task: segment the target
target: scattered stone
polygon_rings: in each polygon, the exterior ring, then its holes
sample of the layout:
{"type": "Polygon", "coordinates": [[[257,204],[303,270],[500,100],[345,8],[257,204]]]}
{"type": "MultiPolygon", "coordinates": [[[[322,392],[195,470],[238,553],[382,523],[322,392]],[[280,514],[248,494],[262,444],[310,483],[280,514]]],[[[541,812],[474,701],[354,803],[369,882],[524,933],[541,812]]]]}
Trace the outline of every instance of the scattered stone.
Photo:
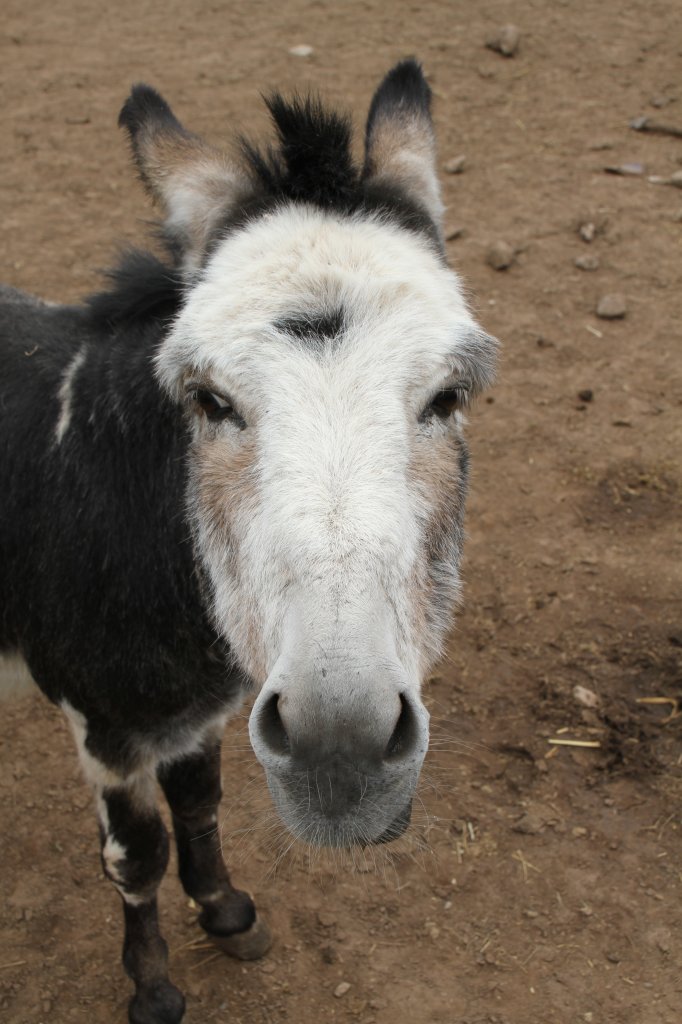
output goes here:
{"type": "Polygon", "coordinates": [[[91,120],[89,116],[85,115],[72,115],[64,118],[66,125],[85,125],[90,124],[91,120]]]}
{"type": "Polygon", "coordinates": [[[425,921],[424,929],[429,936],[434,940],[438,939],[440,935],[440,929],[435,922],[431,921],[425,921]]]}
{"type": "Polygon", "coordinates": [[[669,105],[672,101],[672,97],[665,95],[657,95],[652,97],[650,101],[650,105],[657,109],[661,109],[669,105]]]}
{"type": "Polygon", "coordinates": [[[447,161],[444,165],[445,172],[452,175],[460,174],[463,172],[466,162],[466,156],[462,154],[447,161]]]}
{"type": "Polygon", "coordinates": [[[600,265],[600,260],[596,255],[590,254],[584,254],[584,255],[577,257],[574,262],[576,267],[585,271],[594,271],[598,269],[600,265]]]}
{"type": "Polygon", "coordinates": [[[678,188],[682,188],[682,170],[678,171],[675,171],[671,176],[668,183],[678,188]]]}
{"type": "Polygon", "coordinates": [[[632,421],[625,419],[612,419],[612,425],[616,427],[628,428],[632,428],[632,421]]]}
{"type": "Polygon", "coordinates": [[[587,222],[580,225],[578,230],[581,238],[586,242],[591,243],[596,235],[596,225],[592,222],[587,222]]]}
{"type": "Polygon", "coordinates": [[[604,168],[606,172],[614,175],[625,176],[642,176],[645,172],[645,168],[643,164],[639,163],[624,163],[619,165],[609,165],[604,168]]]}
{"type": "Polygon", "coordinates": [[[340,983],[334,990],[334,996],[337,998],[341,998],[349,991],[351,987],[350,983],[344,981],[340,983]]]}
{"type": "Polygon", "coordinates": [[[682,138],[682,127],[677,125],[664,124],[646,116],[640,116],[630,121],[630,126],[633,130],[643,132],[648,132],[682,138]]]}
{"type": "Polygon", "coordinates": [[[614,144],[612,141],[603,139],[604,140],[596,140],[589,145],[589,150],[595,152],[609,150],[614,148],[614,144]]]}
{"type": "Polygon", "coordinates": [[[329,928],[333,926],[337,923],[337,918],[333,915],[327,912],[323,911],[319,911],[317,914],[317,919],[320,924],[325,928],[329,928]]]}
{"type": "Polygon", "coordinates": [[[512,825],[512,831],[523,834],[530,835],[535,835],[540,833],[544,828],[546,823],[541,816],[532,812],[528,812],[512,825]]]}
{"type": "Polygon", "coordinates": [[[450,241],[454,240],[463,236],[464,232],[464,228],[458,225],[451,228],[446,231],[445,236],[445,241],[450,241]]]}
{"type": "Polygon", "coordinates": [[[520,31],[517,26],[511,24],[507,24],[486,40],[486,47],[507,57],[513,57],[516,53],[518,49],[520,41],[520,31]]]}
{"type": "MultiPolygon", "coordinates": [[[[598,707],[600,703],[598,695],[591,690],[580,685],[576,685],[573,689],[573,696],[576,701],[584,707],[593,709],[598,707]]],[[[580,392],[580,396],[589,394],[589,398],[582,399],[585,401],[591,401],[592,397],[592,391],[580,392]]]]}
{"type": "Polygon", "coordinates": [[[536,343],[539,348],[548,348],[555,347],[554,342],[542,335],[541,335],[536,338],[536,343]]]}
{"type": "Polygon", "coordinates": [[[607,960],[612,963],[617,964],[621,962],[622,958],[620,954],[616,952],[607,952],[606,957],[607,960]]]}
{"type": "Polygon", "coordinates": [[[486,256],[486,261],[489,266],[498,271],[504,270],[511,266],[515,259],[515,252],[514,248],[504,241],[499,240],[492,245],[488,250],[486,256]]]}
{"type": "Polygon", "coordinates": [[[588,832],[587,828],[580,826],[575,826],[571,831],[572,836],[575,838],[583,838],[587,836],[588,832]]]}
{"type": "Polygon", "coordinates": [[[261,972],[265,974],[273,974],[276,970],[276,965],[270,961],[265,961],[261,966],[261,972]]]}
{"type": "Polygon", "coordinates": [[[310,56],[313,52],[313,47],[305,44],[300,44],[290,48],[288,51],[290,55],[297,57],[304,58],[310,56]]]}
{"type": "Polygon", "coordinates": [[[624,318],[627,312],[626,304],[622,295],[613,293],[603,296],[600,298],[596,308],[596,314],[599,318],[610,320],[624,318]]]}

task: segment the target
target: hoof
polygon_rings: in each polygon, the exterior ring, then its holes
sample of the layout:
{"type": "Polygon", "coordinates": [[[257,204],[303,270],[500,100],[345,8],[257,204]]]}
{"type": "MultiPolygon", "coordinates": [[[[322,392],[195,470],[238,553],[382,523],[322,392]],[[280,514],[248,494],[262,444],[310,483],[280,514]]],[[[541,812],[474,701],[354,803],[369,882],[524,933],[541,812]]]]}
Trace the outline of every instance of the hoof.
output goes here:
{"type": "Polygon", "coordinates": [[[129,1024],[179,1024],[185,1013],[185,999],[181,992],[173,985],[168,980],[155,986],[138,990],[129,1003],[129,1024]]]}
{"type": "Polygon", "coordinates": [[[261,918],[257,916],[250,928],[245,931],[226,936],[222,935],[207,933],[211,941],[222,951],[233,957],[243,960],[255,960],[265,955],[272,945],[272,938],[269,928],[261,918]]]}

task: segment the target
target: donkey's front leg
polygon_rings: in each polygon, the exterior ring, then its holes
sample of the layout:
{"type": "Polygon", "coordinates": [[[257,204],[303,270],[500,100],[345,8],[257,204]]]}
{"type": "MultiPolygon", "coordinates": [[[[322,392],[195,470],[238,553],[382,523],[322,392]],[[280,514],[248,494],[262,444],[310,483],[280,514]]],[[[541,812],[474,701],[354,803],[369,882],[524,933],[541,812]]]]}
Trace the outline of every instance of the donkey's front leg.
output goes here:
{"type": "Polygon", "coordinates": [[[257,915],[253,901],[247,893],[237,890],[232,886],[222,855],[217,819],[218,806],[221,796],[220,767],[220,738],[208,738],[200,751],[161,766],[157,774],[171,809],[177,846],[180,878],[185,890],[202,908],[198,921],[210,937],[224,951],[241,959],[256,959],[265,954],[271,943],[269,929],[257,915]]]}
{"type": "Polygon", "coordinates": [[[184,997],[168,978],[168,947],[159,930],[156,892],[168,864],[169,846],[168,835],[154,802],[154,780],[133,778],[121,785],[102,787],[97,793],[102,845],[102,860],[105,873],[117,888],[123,899],[125,930],[123,952],[123,965],[135,984],[136,991],[129,1005],[130,1024],[179,1024],[184,1014],[185,1004],[184,997]]]}

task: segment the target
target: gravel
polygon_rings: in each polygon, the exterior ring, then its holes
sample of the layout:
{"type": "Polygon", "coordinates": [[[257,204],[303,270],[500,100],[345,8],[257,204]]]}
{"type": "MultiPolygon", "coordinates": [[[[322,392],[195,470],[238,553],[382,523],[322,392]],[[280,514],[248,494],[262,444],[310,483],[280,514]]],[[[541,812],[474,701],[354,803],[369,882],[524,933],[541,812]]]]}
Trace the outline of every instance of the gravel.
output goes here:
{"type": "Polygon", "coordinates": [[[490,49],[501,54],[506,57],[513,57],[516,53],[518,49],[520,41],[520,31],[516,25],[508,24],[502,27],[495,33],[486,40],[486,46],[490,49]]]}
{"type": "Polygon", "coordinates": [[[609,320],[624,318],[627,312],[627,308],[623,295],[613,293],[602,296],[599,300],[596,309],[596,315],[601,318],[609,320]]]}
{"type": "Polygon", "coordinates": [[[462,173],[466,163],[466,155],[461,154],[446,161],[443,166],[446,173],[454,175],[462,173]]]}
{"type": "Polygon", "coordinates": [[[574,262],[576,267],[584,271],[596,271],[600,265],[600,260],[596,255],[586,254],[576,258],[574,262]]]}
{"type": "Polygon", "coordinates": [[[491,245],[488,250],[486,256],[486,261],[489,266],[498,271],[504,270],[511,266],[515,260],[516,254],[514,248],[505,241],[499,240],[491,245]]]}

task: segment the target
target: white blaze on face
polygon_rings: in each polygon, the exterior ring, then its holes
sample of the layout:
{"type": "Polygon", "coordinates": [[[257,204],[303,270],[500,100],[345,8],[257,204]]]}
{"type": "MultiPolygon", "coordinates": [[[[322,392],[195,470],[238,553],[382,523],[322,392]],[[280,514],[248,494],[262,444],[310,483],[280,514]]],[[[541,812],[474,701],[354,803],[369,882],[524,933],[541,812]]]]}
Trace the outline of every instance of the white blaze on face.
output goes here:
{"type": "Polygon", "coordinates": [[[429,513],[423,487],[414,478],[423,463],[427,478],[439,477],[429,460],[447,431],[457,431],[456,424],[420,424],[419,415],[434,393],[456,374],[459,349],[465,366],[466,342],[481,333],[465,306],[457,277],[443,265],[425,239],[378,220],[343,218],[303,206],[268,214],[220,244],[159,354],[158,367],[163,382],[178,396],[192,379],[232,400],[247,426],[243,430],[229,420],[213,425],[200,416],[196,420],[191,497],[199,547],[213,586],[215,617],[243,666],[262,683],[287,643],[345,644],[373,637],[374,649],[400,661],[411,681],[420,679],[442,639],[420,637],[414,580],[419,579],[429,513]],[[280,325],[288,319],[316,318],[341,314],[339,337],[318,341],[289,335],[280,325]]]}

